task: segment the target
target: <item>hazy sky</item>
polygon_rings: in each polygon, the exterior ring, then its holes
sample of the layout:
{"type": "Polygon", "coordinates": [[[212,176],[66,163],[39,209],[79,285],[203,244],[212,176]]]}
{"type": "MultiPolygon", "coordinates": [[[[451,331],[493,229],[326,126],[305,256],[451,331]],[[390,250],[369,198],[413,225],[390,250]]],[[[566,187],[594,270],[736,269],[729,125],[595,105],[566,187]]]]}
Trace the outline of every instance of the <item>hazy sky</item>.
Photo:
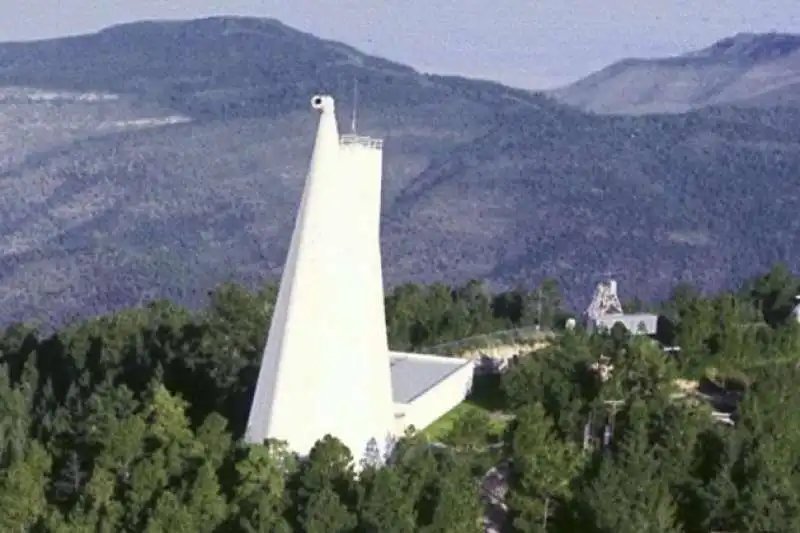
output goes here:
{"type": "Polygon", "coordinates": [[[113,24],[143,19],[192,18],[223,14],[274,17],[296,28],[351,44],[363,50],[412,65],[422,70],[496,79],[514,85],[539,88],[561,84],[584,75],[622,57],[670,55],[706,45],[718,39],[742,31],[779,31],[800,33],[800,0],[789,0],[330,0],[0,0],[0,41],[35,39],[94,31],[113,24]]]}

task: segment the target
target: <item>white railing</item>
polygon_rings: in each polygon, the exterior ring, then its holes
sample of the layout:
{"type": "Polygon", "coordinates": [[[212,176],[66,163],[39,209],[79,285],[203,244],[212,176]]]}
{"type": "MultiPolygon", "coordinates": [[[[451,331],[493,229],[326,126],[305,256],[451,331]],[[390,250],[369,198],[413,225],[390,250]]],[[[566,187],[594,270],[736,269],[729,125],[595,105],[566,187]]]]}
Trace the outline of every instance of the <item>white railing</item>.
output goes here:
{"type": "Polygon", "coordinates": [[[553,336],[554,332],[548,329],[541,329],[536,326],[529,326],[491,332],[459,339],[432,346],[426,347],[425,350],[433,353],[439,353],[442,351],[458,349],[464,347],[488,347],[500,343],[527,342],[535,340],[545,340],[553,336]]]}
{"type": "Polygon", "coordinates": [[[340,145],[357,145],[375,149],[382,149],[384,140],[365,136],[361,136],[353,134],[345,134],[340,136],[340,145]]]}

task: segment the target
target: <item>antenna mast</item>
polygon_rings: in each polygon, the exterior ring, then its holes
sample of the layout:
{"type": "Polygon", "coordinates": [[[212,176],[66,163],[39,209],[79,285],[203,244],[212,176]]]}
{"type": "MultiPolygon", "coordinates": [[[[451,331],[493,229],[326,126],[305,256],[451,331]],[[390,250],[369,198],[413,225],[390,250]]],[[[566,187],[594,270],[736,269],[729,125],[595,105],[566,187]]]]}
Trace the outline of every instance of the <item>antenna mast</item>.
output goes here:
{"type": "Polygon", "coordinates": [[[354,82],[353,106],[352,115],[351,130],[354,135],[357,133],[357,118],[358,96],[358,82],[355,76],[353,80],[354,82]]]}

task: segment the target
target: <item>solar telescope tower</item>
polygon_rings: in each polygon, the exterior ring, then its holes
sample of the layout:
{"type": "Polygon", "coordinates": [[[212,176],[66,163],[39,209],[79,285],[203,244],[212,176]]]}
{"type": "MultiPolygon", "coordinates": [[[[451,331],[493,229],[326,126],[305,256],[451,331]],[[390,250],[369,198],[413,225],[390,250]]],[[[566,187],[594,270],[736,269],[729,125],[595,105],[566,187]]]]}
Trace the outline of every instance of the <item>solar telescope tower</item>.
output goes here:
{"type": "Polygon", "coordinates": [[[305,456],[317,440],[330,433],[350,448],[356,462],[384,457],[391,445],[394,418],[379,239],[379,227],[382,169],[382,141],[366,137],[339,134],[333,98],[324,94],[312,97],[311,105],[319,114],[319,124],[306,182],[290,245],[249,416],[245,440],[254,444],[271,438],[286,441],[290,450],[305,456]]]}

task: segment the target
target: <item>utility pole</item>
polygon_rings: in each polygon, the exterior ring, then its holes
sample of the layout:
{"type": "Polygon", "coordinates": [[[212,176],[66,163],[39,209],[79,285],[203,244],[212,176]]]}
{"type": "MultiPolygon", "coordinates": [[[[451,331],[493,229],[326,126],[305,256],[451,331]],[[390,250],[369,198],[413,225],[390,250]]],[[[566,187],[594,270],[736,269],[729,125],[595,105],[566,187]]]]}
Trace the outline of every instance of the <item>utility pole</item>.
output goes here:
{"type": "Polygon", "coordinates": [[[613,438],[615,427],[615,420],[617,412],[618,407],[624,403],[624,400],[607,400],[604,404],[611,406],[611,412],[609,422],[604,433],[604,442],[603,444],[604,448],[608,448],[611,444],[613,438]]]}
{"type": "Polygon", "coordinates": [[[353,90],[353,107],[351,127],[351,131],[353,135],[357,135],[357,118],[358,96],[358,81],[354,76],[353,83],[354,83],[353,90]]]}
{"type": "Polygon", "coordinates": [[[550,497],[546,495],[545,499],[545,503],[543,515],[543,520],[542,529],[545,533],[547,530],[548,521],[549,515],[549,509],[550,497]]]}

